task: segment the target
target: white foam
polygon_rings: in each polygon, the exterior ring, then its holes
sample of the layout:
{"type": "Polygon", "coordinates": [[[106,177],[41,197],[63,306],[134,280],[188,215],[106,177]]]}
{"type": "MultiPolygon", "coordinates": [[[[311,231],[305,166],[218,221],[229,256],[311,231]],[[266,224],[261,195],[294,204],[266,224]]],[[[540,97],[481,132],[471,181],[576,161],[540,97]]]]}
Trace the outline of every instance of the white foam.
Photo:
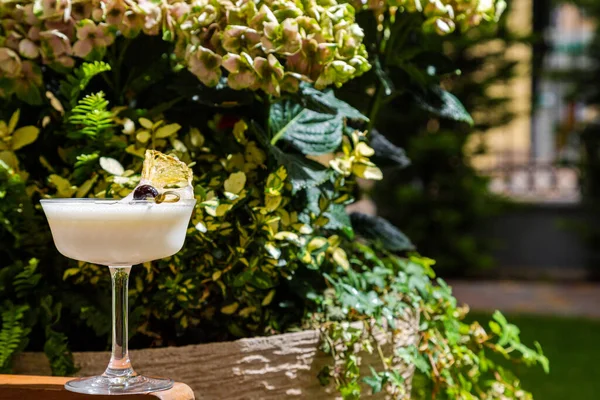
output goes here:
{"type": "Polygon", "coordinates": [[[181,249],[195,201],[189,200],[174,203],[128,202],[90,199],[82,201],[43,201],[42,205],[50,226],[57,249],[66,257],[103,265],[132,265],[173,255],[181,249]]]}

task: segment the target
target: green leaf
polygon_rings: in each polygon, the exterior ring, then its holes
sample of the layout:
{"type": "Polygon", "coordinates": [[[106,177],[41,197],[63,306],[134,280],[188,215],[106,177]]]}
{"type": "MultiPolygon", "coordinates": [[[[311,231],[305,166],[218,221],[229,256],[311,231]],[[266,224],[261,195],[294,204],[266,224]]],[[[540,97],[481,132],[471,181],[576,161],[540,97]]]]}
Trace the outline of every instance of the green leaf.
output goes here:
{"type": "Polygon", "coordinates": [[[499,311],[495,311],[493,315],[493,320],[495,321],[500,325],[501,329],[500,337],[498,341],[498,346],[505,346],[510,343],[513,346],[518,343],[520,343],[520,337],[519,339],[520,331],[516,325],[508,323],[505,317],[499,311]]]}
{"type": "Polygon", "coordinates": [[[14,290],[18,298],[23,298],[33,293],[42,276],[41,274],[36,272],[39,260],[33,258],[29,260],[29,264],[23,267],[22,271],[17,274],[14,278],[12,284],[14,290]]]}
{"type": "Polygon", "coordinates": [[[345,206],[338,204],[331,204],[327,211],[323,215],[328,218],[328,222],[324,226],[325,229],[330,229],[334,230],[341,229],[348,227],[351,227],[350,217],[346,211],[345,206]]]}
{"type": "Polygon", "coordinates": [[[305,108],[291,100],[287,99],[272,104],[269,115],[269,126],[271,134],[271,144],[274,145],[281,139],[289,143],[302,153],[310,155],[319,155],[333,152],[340,146],[342,139],[342,133],[344,125],[343,119],[340,114],[322,113],[305,108]]]}
{"type": "Polygon", "coordinates": [[[234,302],[221,308],[221,311],[223,314],[230,315],[234,313],[235,313],[239,306],[239,304],[238,302],[234,302]]]}
{"type": "Polygon", "coordinates": [[[328,386],[331,380],[331,370],[329,366],[324,366],[319,372],[317,376],[317,378],[319,382],[322,386],[328,386]]]}
{"type": "Polygon", "coordinates": [[[41,105],[43,102],[43,98],[41,93],[40,88],[36,87],[31,84],[17,84],[15,87],[15,93],[17,97],[24,102],[30,105],[41,105]]]}
{"type": "Polygon", "coordinates": [[[360,213],[352,213],[350,216],[353,228],[357,235],[361,236],[366,239],[372,240],[381,245],[388,250],[393,251],[402,251],[413,250],[414,246],[406,235],[385,219],[376,216],[372,216],[360,213]]]}
{"type": "Polygon", "coordinates": [[[17,109],[12,115],[9,121],[8,128],[8,132],[10,133],[14,131],[19,120],[20,116],[20,109],[17,109]]]}
{"type": "Polygon", "coordinates": [[[543,369],[546,374],[549,374],[550,370],[550,366],[548,358],[544,356],[542,348],[539,342],[535,341],[534,344],[535,348],[537,352],[537,356],[536,358],[538,362],[539,362],[543,369]]]}
{"type": "Polygon", "coordinates": [[[305,192],[306,196],[306,210],[311,213],[319,214],[323,211],[323,215],[329,220],[324,226],[325,229],[340,230],[338,229],[350,228],[350,230],[345,233],[352,235],[351,222],[344,205],[332,203],[328,205],[326,209],[322,211],[319,205],[320,201],[324,198],[330,198],[334,193],[333,185],[329,184],[324,184],[318,187],[308,187],[305,192]]]}
{"type": "Polygon", "coordinates": [[[85,181],[78,189],[75,195],[75,197],[80,198],[82,198],[86,196],[98,179],[98,175],[96,175],[91,178],[85,181]]]}
{"type": "Polygon", "coordinates": [[[180,125],[176,123],[172,123],[161,127],[155,132],[155,137],[158,139],[168,137],[174,134],[181,129],[181,125],[180,125]]]}
{"type": "Polygon", "coordinates": [[[26,305],[17,306],[10,302],[5,302],[2,306],[1,321],[2,319],[2,328],[0,331],[0,371],[6,371],[13,356],[27,339],[30,330],[23,327],[24,314],[30,307],[26,305]]]}
{"type": "Polygon", "coordinates": [[[370,134],[369,146],[374,149],[375,155],[371,159],[378,167],[391,167],[404,168],[410,165],[410,161],[403,149],[396,146],[392,143],[383,135],[375,129],[373,129],[370,134]]]}
{"type": "Polygon", "coordinates": [[[38,128],[34,126],[26,126],[18,129],[13,133],[12,140],[12,144],[11,146],[13,151],[17,150],[25,146],[34,142],[37,138],[40,132],[38,128]]]}
{"type": "Polygon", "coordinates": [[[78,68],[74,70],[72,74],[68,75],[65,80],[61,81],[59,91],[62,96],[68,101],[71,107],[75,107],[82,91],[85,89],[93,77],[102,73],[110,70],[111,68],[109,64],[97,61],[92,63],[84,63],[78,68]]]}
{"type": "Polygon", "coordinates": [[[405,379],[404,378],[398,370],[394,369],[395,370],[388,371],[388,376],[390,381],[395,385],[399,387],[400,387],[405,383],[405,379]]]}
{"type": "Polygon", "coordinates": [[[233,286],[236,287],[241,287],[245,285],[251,278],[252,276],[252,272],[248,270],[244,270],[235,277],[233,282],[233,286]]]}
{"type": "Polygon", "coordinates": [[[440,117],[456,121],[468,123],[471,127],[474,123],[472,118],[463,105],[455,96],[438,86],[430,86],[425,93],[421,93],[415,92],[414,95],[417,103],[421,108],[434,114],[440,117]]]}
{"type": "Polygon", "coordinates": [[[273,279],[266,273],[262,271],[258,270],[253,272],[250,279],[249,283],[256,287],[260,289],[271,289],[274,285],[273,279]]]}
{"type": "Polygon", "coordinates": [[[55,331],[49,326],[46,327],[46,340],[44,346],[44,352],[49,360],[53,376],[65,376],[74,374],[77,370],[74,363],[73,357],[68,347],[68,340],[65,334],[55,331]]]}
{"type": "Polygon", "coordinates": [[[13,169],[17,169],[19,163],[18,159],[16,155],[13,151],[0,151],[0,161],[1,161],[9,168],[13,169]]]}
{"type": "Polygon", "coordinates": [[[224,182],[224,187],[225,191],[231,193],[235,194],[239,194],[243,190],[246,183],[247,178],[244,172],[240,171],[231,174],[224,182]]]}
{"type": "Polygon", "coordinates": [[[307,84],[301,85],[302,95],[301,100],[306,107],[315,111],[333,114],[338,114],[345,118],[353,120],[368,122],[369,119],[352,106],[345,102],[336,98],[334,93],[332,90],[320,91],[307,84]]]}
{"type": "Polygon", "coordinates": [[[383,87],[385,96],[389,96],[393,94],[395,90],[394,84],[392,80],[388,75],[386,71],[382,67],[379,58],[377,57],[374,64],[375,73],[383,87]]]}
{"type": "MultiPolygon", "coordinates": [[[[99,154],[97,152],[89,154],[81,154],[76,157],[76,161],[74,165],[73,177],[75,184],[79,185],[83,182],[87,181],[92,172],[96,170],[99,158],[99,154]]],[[[78,195],[77,197],[83,197],[78,195]]]]}
{"type": "Polygon", "coordinates": [[[103,133],[114,126],[113,117],[113,113],[107,110],[109,104],[103,92],[99,92],[95,94],[86,96],[77,103],[68,119],[71,124],[76,126],[77,130],[69,133],[70,137],[79,138],[83,136],[98,137],[103,133]]]}
{"type": "Polygon", "coordinates": [[[338,388],[339,391],[343,399],[347,400],[352,399],[359,399],[361,395],[361,388],[358,381],[352,380],[347,382],[343,385],[338,388]]]}
{"type": "Polygon", "coordinates": [[[431,366],[427,358],[426,353],[420,353],[416,346],[412,345],[405,347],[400,347],[396,348],[395,353],[398,357],[408,365],[414,365],[419,371],[428,376],[430,376],[431,370],[431,366]]]}
{"type": "Polygon", "coordinates": [[[320,164],[314,161],[297,154],[286,153],[275,147],[270,147],[271,152],[277,161],[286,168],[290,180],[292,184],[292,193],[294,194],[303,189],[320,185],[328,180],[331,175],[331,171],[320,164]]]}
{"type": "Polygon", "coordinates": [[[56,187],[57,191],[57,196],[63,198],[73,197],[71,196],[78,190],[72,186],[68,180],[56,174],[53,174],[48,177],[48,182],[52,185],[56,187]]]}
{"type": "Polygon", "coordinates": [[[83,304],[78,310],[83,321],[85,321],[86,325],[92,329],[97,336],[101,337],[107,335],[111,328],[110,320],[110,316],[107,316],[105,312],[93,306],[87,304],[83,304]]]}
{"type": "Polygon", "coordinates": [[[383,379],[382,375],[379,375],[375,369],[371,366],[368,367],[370,368],[372,375],[370,376],[364,377],[363,380],[367,385],[371,387],[372,391],[372,394],[380,393],[383,388],[383,379]]]}

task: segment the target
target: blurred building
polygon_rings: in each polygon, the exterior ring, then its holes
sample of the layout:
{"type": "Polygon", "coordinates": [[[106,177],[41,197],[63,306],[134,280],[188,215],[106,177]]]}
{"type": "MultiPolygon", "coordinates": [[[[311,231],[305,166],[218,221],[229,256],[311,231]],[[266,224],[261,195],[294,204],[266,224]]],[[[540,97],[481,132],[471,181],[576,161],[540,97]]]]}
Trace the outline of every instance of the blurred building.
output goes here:
{"type": "Polygon", "coordinates": [[[578,203],[580,197],[576,165],[579,159],[579,147],[575,133],[578,123],[588,118],[585,106],[567,99],[571,88],[568,77],[575,70],[585,68],[590,61],[585,57],[585,50],[594,33],[594,22],[573,4],[554,4],[550,1],[540,0],[512,0],[508,24],[511,31],[524,36],[533,34],[534,44],[516,44],[507,49],[505,57],[518,62],[518,75],[512,81],[493,89],[494,93],[512,99],[510,107],[517,117],[508,125],[481,134],[488,151],[474,160],[477,167],[492,177],[491,187],[493,191],[507,195],[513,199],[534,202],[578,203]]]}
{"type": "Polygon", "coordinates": [[[581,203],[578,167],[581,152],[577,130],[592,117],[584,105],[569,99],[573,86],[572,74],[585,69],[591,62],[585,54],[595,29],[594,22],[572,3],[561,4],[551,0],[513,0],[508,24],[514,33],[533,37],[532,44],[516,44],[507,49],[505,56],[518,62],[518,75],[511,81],[494,89],[498,95],[509,97],[511,109],[517,117],[507,125],[479,135],[487,147],[487,153],[475,159],[475,166],[491,178],[491,189],[521,203],[521,207],[513,208],[482,227],[482,235],[493,238],[499,246],[493,255],[499,276],[512,277],[571,279],[581,279],[591,276],[590,267],[591,254],[581,233],[590,220],[581,203]]]}

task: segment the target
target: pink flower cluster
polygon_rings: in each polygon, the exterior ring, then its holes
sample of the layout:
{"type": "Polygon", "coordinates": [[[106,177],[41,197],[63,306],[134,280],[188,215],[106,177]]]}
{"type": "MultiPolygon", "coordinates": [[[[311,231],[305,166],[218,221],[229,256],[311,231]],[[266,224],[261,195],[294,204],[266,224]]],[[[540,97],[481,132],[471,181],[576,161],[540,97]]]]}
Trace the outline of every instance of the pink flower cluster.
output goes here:
{"type": "Polygon", "coordinates": [[[435,32],[440,35],[445,35],[454,31],[457,26],[464,31],[478,25],[483,21],[497,21],[507,6],[506,0],[349,0],[358,9],[371,9],[380,17],[389,9],[405,12],[421,12],[425,18],[423,25],[423,30],[435,32]]]}
{"type": "Polygon", "coordinates": [[[370,68],[362,39],[362,30],[354,21],[354,9],[348,4],[339,4],[334,0],[64,0],[16,0],[0,7],[0,94],[8,95],[20,79],[42,83],[38,65],[43,64],[59,71],[64,71],[74,66],[77,59],[101,59],[117,36],[133,38],[140,34],[159,35],[175,44],[174,51],[179,61],[208,86],[216,85],[225,71],[228,71],[228,85],[235,89],[261,90],[277,97],[281,91],[295,91],[300,80],[312,82],[320,88],[333,84],[340,85],[370,68]]]}

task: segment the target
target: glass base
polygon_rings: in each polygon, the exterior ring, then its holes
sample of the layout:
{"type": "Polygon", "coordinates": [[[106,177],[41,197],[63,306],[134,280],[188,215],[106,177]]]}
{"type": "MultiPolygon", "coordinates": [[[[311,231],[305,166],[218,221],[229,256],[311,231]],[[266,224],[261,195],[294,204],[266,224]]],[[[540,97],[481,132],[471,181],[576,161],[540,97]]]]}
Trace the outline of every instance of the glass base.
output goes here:
{"type": "Polygon", "coordinates": [[[65,388],[70,391],[84,394],[95,395],[117,395],[140,394],[155,392],[169,389],[173,387],[174,381],[170,379],[160,378],[153,378],[137,375],[126,377],[117,377],[97,376],[81,378],[69,381],[65,384],[65,388]]]}

